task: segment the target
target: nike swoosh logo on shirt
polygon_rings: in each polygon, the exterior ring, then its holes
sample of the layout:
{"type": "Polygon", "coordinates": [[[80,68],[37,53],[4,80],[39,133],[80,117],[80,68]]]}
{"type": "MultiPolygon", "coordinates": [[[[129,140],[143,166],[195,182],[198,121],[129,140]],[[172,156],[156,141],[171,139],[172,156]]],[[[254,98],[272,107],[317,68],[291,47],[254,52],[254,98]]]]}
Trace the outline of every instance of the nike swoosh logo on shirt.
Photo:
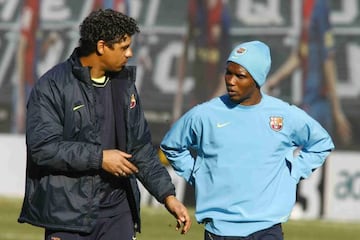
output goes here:
{"type": "Polygon", "coordinates": [[[223,123],[217,123],[217,125],[215,125],[219,128],[222,128],[230,124],[230,122],[227,122],[223,123]]]}

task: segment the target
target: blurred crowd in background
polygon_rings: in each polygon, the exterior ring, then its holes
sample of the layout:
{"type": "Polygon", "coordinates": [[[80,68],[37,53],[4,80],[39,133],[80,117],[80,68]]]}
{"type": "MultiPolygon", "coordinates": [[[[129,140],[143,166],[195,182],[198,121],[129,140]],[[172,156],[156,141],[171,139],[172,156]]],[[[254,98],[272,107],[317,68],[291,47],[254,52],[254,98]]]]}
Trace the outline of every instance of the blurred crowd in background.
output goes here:
{"type": "Polygon", "coordinates": [[[112,8],[126,13],[133,17],[140,23],[141,33],[136,36],[134,46],[135,58],[129,63],[137,66],[137,86],[142,97],[147,119],[152,129],[154,142],[158,144],[174,120],[191,107],[225,92],[223,77],[225,59],[233,46],[241,42],[257,39],[265,42],[271,47],[273,60],[270,84],[263,90],[307,109],[314,107],[313,113],[323,118],[322,122],[333,136],[338,149],[360,150],[360,88],[358,60],[360,59],[360,0],[205,0],[174,1],[166,0],[73,0],[5,0],[0,3],[0,133],[24,134],[26,100],[36,79],[54,65],[69,56],[72,50],[77,44],[79,23],[91,10],[99,8],[112,8]],[[323,66],[327,56],[331,56],[333,61],[330,67],[323,66]],[[323,8],[317,7],[316,19],[309,14],[320,4],[323,8]],[[319,39],[327,46],[314,46],[319,39]],[[333,77],[329,84],[325,78],[329,75],[333,77]],[[315,102],[319,99],[324,102],[319,105],[315,102]],[[329,74],[325,71],[329,68],[333,70],[329,74]],[[318,22],[314,28],[312,21],[318,22]]]}

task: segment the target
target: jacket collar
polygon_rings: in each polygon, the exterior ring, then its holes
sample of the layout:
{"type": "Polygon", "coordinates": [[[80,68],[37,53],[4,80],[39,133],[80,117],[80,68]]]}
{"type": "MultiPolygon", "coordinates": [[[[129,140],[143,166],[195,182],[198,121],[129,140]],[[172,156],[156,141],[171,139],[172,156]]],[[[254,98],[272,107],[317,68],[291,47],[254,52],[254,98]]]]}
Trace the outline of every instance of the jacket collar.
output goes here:
{"type": "Polygon", "coordinates": [[[69,59],[70,62],[72,66],[72,71],[75,76],[77,79],[86,83],[91,84],[90,67],[85,67],[81,65],[79,54],[79,48],[75,48],[69,59]]]}
{"type": "MultiPolygon", "coordinates": [[[[75,48],[69,59],[70,62],[72,66],[72,71],[75,76],[78,80],[82,81],[88,84],[93,84],[91,83],[90,68],[92,67],[85,67],[81,65],[79,54],[79,48],[75,48]]],[[[127,79],[130,83],[135,81],[136,71],[136,67],[134,66],[126,66],[124,69],[118,72],[111,72],[105,73],[112,78],[122,78],[123,80],[127,79]]]]}

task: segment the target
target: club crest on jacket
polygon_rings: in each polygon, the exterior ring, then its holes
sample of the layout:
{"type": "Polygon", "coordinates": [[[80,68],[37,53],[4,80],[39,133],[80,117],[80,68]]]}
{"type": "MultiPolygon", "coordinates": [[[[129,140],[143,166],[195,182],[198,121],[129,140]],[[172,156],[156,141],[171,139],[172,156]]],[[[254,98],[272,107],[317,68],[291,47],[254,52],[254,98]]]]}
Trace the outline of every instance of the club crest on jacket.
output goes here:
{"type": "Polygon", "coordinates": [[[130,98],[130,109],[134,108],[136,105],[136,99],[134,94],[132,94],[130,98]]]}

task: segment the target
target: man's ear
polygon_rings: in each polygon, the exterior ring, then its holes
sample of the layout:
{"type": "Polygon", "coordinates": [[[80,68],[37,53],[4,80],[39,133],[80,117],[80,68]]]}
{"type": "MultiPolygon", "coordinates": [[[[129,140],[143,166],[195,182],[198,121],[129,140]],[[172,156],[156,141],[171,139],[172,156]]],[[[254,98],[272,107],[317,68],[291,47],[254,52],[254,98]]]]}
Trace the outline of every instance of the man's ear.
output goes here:
{"type": "Polygon", "coordinates": [[[105,42],[106,41],[101,40],[100,39],[97,43],[96,51],[97,55],[101,56],[102,55],[104,54],[105,42]]]}

